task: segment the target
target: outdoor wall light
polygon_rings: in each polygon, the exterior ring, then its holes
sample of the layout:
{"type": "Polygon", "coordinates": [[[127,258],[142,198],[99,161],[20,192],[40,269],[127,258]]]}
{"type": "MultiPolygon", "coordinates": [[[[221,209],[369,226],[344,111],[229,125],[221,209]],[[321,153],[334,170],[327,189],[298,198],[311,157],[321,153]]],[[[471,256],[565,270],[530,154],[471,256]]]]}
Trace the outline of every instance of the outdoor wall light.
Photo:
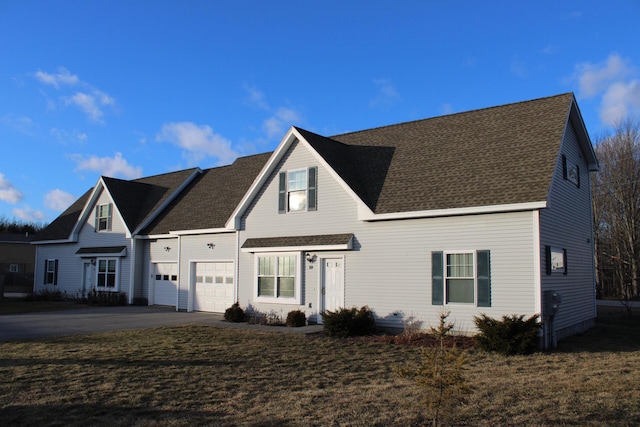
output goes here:
{"type": "Polygon", "coordinates": [[[171,249],[171,247],[167,246],[163,248],[165,249],[164,250],[167,252],[169,252],[171,249]]]}
{"type": "Polygon", "coordinates": [[[308,262],[314,262],[316,258],[316,256],[315,254],[307,253],[306,252],[305,257],[308,262]]]}
{"type": "Polygon", "coordinates": [[[213,249],[215,246],[216,245],[212,243],[208,243],[206,244],[209,249],[213,249]]]}

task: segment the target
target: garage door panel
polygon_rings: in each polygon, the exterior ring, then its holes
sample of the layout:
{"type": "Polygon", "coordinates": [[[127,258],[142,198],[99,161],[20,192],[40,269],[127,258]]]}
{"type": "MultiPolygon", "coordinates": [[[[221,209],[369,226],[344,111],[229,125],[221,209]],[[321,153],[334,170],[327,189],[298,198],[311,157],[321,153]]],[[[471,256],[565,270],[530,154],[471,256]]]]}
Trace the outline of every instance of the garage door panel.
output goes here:
{"type": "Polygon", "coordinates": [[[216,312],[222,313],[233,304],[234,294],[234,273],[235,271],[233,262],[212,262],[208,263],[195,263],[195,277],[193,302],[194,310],[216,312]]]}
{"type": "Polygon", "coordinates": [[[154,266],[155,271],[154,292],[154,298],[153,303],[157,305],[166,305],[175,306],[176,302],[177,288],[177,264],[173,263],[161,263],[154,266]]]}

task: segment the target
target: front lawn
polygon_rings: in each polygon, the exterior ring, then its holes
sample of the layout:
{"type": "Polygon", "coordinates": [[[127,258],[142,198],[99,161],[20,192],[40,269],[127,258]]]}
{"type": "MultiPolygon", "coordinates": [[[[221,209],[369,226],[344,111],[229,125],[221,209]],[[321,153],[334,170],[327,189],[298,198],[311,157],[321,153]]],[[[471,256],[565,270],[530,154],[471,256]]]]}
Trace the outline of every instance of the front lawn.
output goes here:
{"type": "MultiPolygon", "coordinates": [[[[421,401],[421,389],[393,373],[393,365],[419,360],[419,349],[371,340],[352,339],[343,340],[269,332],[248,331],[204,326],[177,327],[4,343],[0,344],[0,417],[3,425],[88,425],[185,426],[189,425],[250,426],[393,426],[424,425],[428,422],[421,401]]],[[[615,314],[601,318],[596,328],[586,334],[562,341],[557,351],[526,356],[507,357],[475,351],[470,354],[466,376],[472,389],[467,402],[452,415],[450,422],[455,425],[511,426],[518,425],[552,426],[559,425],[601,426],[640,424],[640,316],[630,318],[615,314]]]]}

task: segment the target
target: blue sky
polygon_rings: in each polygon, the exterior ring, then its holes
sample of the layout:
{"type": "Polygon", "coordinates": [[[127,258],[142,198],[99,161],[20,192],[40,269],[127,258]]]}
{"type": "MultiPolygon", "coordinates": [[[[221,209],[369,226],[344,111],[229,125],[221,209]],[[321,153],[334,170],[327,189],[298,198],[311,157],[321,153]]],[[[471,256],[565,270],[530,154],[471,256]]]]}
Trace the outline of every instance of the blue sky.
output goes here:
{"type": "Polygon", "coordinates": [[[103,175],[131,179],[197,166],[207,168],[231,163],[238,156],[272,151],[292,124],[325,136],[574,91],[592,141],[624,116],[640,117],[640,2],[634,0],[586,1],[332,1],[117,1],[66,1],[0,0],[0,218],[39,223],[50,222],[103,175]]]}

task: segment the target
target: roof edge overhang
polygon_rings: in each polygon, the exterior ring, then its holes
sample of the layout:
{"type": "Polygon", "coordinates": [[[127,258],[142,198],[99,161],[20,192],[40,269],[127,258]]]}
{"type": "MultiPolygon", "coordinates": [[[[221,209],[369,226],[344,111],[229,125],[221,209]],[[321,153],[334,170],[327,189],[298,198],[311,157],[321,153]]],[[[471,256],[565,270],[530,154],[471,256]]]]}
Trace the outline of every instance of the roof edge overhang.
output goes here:
{"type": "Polygon", "coordinates": [[[112,247],[84,247],[79,249],[75,254],[78,257],[85,258],[104,257],[108,256],[115,257],[125,257],[127,253],[127,246],[114,246],[112,247]]]}
{"type": "Polygon", "coordinates": [[[178,235],[178,236],[187,235],[197,235],[210,234],[233,233],[238,230],[226,228],[211,228],[209,229],[198,229],[176,230],[172,230],[168,233],[173,236],[178,235]]]}
{"type": "Polygon", "coordinates": [[[362,221],[373,221],[396,220],[426,218],[471,215],[497,213],[528,211],[543,209],[548,206],[546,199],[545,201],[522,203],[484,206],[443,209],[421,211],[375,214],[370,214],[367,212],[358,211],[358,219],[362,221]]]}
{"type": "MultiPolygon", "coordinates": [[[[256,253],[279,252],[291,252],[314,251],[334,251],[353,250],[353,242],[354,236],[351,234],[346,236],[348,239],[339,243],[328,243],[324,244],[320,243],[313,243],[294,245],[272,246],[246,247],[240,248],[241,252],[246,253],[256,253]]],[[[291,238],[297,239],[301,236],[292,236],[291,238]]],[[[312,236],[302,236],[305,237],[314,237],[312,236]]],[[[289,238],[284,237],[285,240],[289,238]]]]}
{"type": "Polygon", "coordinates": [[[241,223],[241,219],[252,201],[257,195],[284,155],[287,151],[294,143],[299,142],[303,144],[309,151],[351,197],[356,202],[359,211],[368,211],[371,215],[373,213],[366,204],[360,198],[316,150],[306,140],[294,126],[291,126],[270,158],[256,178],[236,208],[231,215],[225,226],[228,229],[240,229],[241,223]]]}
{"type": "Polygon", "coordinates": [[[39,241],[33,241],[29,243],[35,245],[56,244],[77,243],[77,239],[68,238],[68,239],[45,240],[39,241]]]}
{"type": "Polygon", "coordinates": [[[567,123],[570,121],[573,125],[577,135],[589,171],[594,172],[599,170],[599,166],[593,145],[591,141],[577,103],[574,96],[572,100],[567,119],[567,123]]]}

